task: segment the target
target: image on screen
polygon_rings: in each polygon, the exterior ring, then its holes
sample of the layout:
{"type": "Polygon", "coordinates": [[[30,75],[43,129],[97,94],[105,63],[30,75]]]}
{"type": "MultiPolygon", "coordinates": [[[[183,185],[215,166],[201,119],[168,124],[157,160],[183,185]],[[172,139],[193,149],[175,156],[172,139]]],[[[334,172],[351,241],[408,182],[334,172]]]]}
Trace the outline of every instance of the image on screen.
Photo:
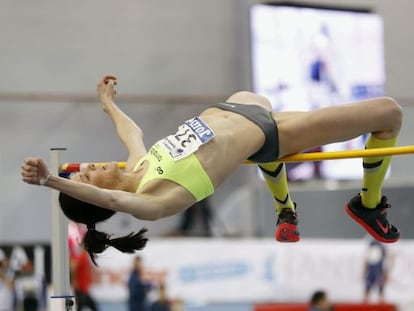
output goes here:
{"type": "MultiPolygon", "coordinates": [[[[308,110],[375,97],[383,95],[385,82],[383,28],[382,17],[370,11],[316,6],[273,4],[255,4],[250,9],[250,27],[252,87],[253,91],[267,97],[272,103],[274,111],[299,111],[308,110]]],[[[308,162],[288,164],[288,176],[290,180],[306,180],[314,178],[337,179],[356,179],[362,176],[361,158],[318,162],[308,162]]],[[[350,141],[318,147],[311,151],[334,151],[356,149],[364,149],[365,137],[359,137],[350,141]]]]}

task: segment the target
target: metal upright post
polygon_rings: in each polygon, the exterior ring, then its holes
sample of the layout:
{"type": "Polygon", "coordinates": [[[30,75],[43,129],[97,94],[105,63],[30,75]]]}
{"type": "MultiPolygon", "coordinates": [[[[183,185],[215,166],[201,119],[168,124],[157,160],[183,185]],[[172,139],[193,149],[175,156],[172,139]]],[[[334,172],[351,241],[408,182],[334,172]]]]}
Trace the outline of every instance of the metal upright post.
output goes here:
{"type": "MultiPolygon", "coordinates": [[[[71,310],[74,304],[72,292],[70,284],[69,248],[68,243],[68,222],[64,215],[59,207],[58,196],[58,191],[52,189],[51,194],[51,221],[52,235],[51,239],[52,261],[52,283],[51,310],[71,310]]],[[[67,149],[65,148],[52,148],[51,151],[50,174],[58,176],[59,172],[60,154],[67,149]]]]}

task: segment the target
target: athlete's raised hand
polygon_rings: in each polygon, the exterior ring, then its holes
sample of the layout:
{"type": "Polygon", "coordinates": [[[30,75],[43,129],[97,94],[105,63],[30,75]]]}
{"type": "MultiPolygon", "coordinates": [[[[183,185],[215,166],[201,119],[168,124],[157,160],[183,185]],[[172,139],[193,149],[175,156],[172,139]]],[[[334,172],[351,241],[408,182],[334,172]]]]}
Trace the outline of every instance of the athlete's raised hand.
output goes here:
{"type": "Polygon", "coordinates": [[[116,89],[117,79],[115,76],[109,75],[105,75],[100,81],[97,85],[97,92],[103,106],[103,110],[108,113],[108,105],[111,105],[113,102],[113,98],[116,94],[116,89]]]}
{"type": "Polygon", "coordinates": [[[21,173],[23,181],[29,184],[37,184],[35,185],[43,184],[46,182],[49,176],[49,171],[47,166],[43,159],[39,157],[30,157],[25,159],[21,167],[21,173]]]}

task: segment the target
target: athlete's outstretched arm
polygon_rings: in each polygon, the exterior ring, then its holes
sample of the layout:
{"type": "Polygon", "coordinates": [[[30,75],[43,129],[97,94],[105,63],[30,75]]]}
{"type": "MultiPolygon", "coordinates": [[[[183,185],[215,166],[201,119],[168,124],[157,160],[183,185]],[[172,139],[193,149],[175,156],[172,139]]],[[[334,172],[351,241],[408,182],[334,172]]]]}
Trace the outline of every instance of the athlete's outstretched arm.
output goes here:
{"type": "Polygon", "coordinates": [[[168,204],[164,204],[162,199],[154,196],[142,194],[138,194],[117,190],[112,190],[100,188],[90,184],[79,182],[56,176],[51,176],[45,163],[41,158],[26,158],[23,163],[21,172],[23,181],[29,184],[39,185],[40,184],[60,191],[75,198],[97,206],[120,212],[124,212],[143,220],[154,220],[168,216],[176,212],[172,209],[168,208],[168,204]]]}
{"type": "Polygon", "coordinates": [[[131,171],[136,163],[142,156],[146,154],[146,149],[143,140],[143,133],[139,126],[115,104],[113,98],[116,93],[115,85],[116,87],[117,79],[113,76],[104,76],[97,85],[97,92],[103,106],[103,110],[110,116],[115,126],[118,135],[126,147],[129,153],[126,165],[126,170],[131,171]]]}

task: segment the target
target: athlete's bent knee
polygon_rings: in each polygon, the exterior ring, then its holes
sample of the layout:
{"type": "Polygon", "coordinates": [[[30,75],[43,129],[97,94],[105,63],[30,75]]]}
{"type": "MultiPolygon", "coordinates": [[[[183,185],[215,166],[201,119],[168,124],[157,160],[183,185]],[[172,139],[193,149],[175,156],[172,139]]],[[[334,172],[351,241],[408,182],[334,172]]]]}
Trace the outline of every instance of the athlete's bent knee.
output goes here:
{"type": "Polygon", "coordinates": [[[384,108],[386,109],[385,116],[386,116],[388,120],[390,120],[392,124],[394,129],[399,130],[401,127],[403,116],[403,112],[402,108],[395,99],[394,99],[390,97],[384,97],[383,100],[384,108]]]}
{"type": "Polygon", "coordinates": [[[384,97],[379,99],[378,106],[378,111],[380,112],[379,116],[383,129],[380,131],[375,132],[375,136],[379,138],[389,138],[397,136],[401,128],[403,116],[403,112],[402,107],[398,104],[396,100],[390,97],[384,97]]]}

